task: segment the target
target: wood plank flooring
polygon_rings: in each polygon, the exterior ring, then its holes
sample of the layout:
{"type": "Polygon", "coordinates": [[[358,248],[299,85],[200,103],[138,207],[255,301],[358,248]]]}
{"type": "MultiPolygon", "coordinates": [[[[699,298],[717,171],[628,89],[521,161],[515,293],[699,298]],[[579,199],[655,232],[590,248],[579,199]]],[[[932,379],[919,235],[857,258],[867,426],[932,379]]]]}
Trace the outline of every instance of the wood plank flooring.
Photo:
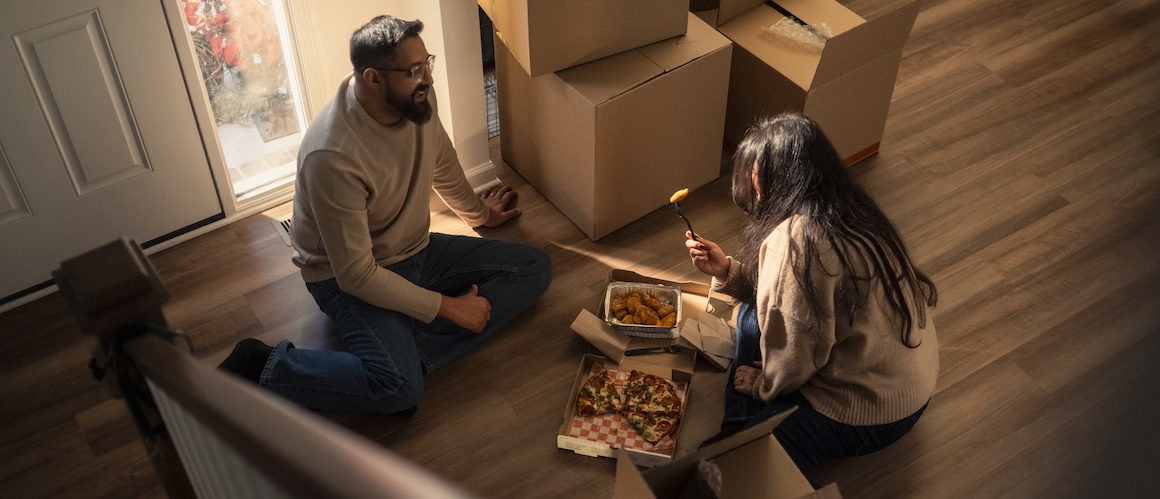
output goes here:
{"type": "MultiPolygon", "coordinates": [[[[1160,26],[1160,3],[1153,0],[926,0],[906,47],[881,152],[852,169],[897,224],[919,264],[939,285],[940,380],[929,410],[911,434],[883,452],[829,463],[810,477],[817,483],[837,482],[845,497],[1049,497],[1148,496],[1160,485],[1160,431],[1156,430],[1160,344],[1160,26]]],[[[682,247],[683,224],[669,209],[661,209],[598,242],[590,241],[499,158],[500,134],[491,147],[502,180],[519,190],[524,216],[506,227],[478,234],[532,244],[551,255],[556,279],[542,300],[503,332],[456,365],[428,376],[424,401],[413,418],[346,413],[325,415],[483,497],[609,497],[615,461],[579,456],[556,448],[555,437],[575,371],[590,346],[567,327],[581,308],[595,309],[608,271],[617,267],[674,279],[698,279],[682,247]]],[[[79,336],[58,296],[52,295],[0,316],[0,497],[163,497],[125,410],[87,371],[90,343],[79,336]]],[[[304,348],[342,348],[309,296],[269,220],[288,211],[285,205],[152,256],[172,297],[165,309],[172,324],[192,335],[199,357],[216,365],[239,338],[288,339],[304,348]]],[[[730,202],[727,176],[690,194],[683,208],[700,233],[734,249],[741,214],[730,202]]],[[[724,374],[701,362],[680,440],[690,446],[717,432],[724,374]]],[[[864,18],[882,14],[902,0],[843,0],[864,18]]],[[[445,208],[434,211],[434,230],[473,235],[445,208]]]]}

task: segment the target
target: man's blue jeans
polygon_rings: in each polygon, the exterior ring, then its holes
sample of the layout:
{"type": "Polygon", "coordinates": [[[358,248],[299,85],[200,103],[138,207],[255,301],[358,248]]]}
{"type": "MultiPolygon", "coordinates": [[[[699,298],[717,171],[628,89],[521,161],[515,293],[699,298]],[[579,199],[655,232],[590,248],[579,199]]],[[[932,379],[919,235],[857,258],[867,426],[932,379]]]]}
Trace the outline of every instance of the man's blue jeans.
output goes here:
{"type": "Polygon", "coordinates": [[[347,410],[392,413],[415,407],[422,395],[424,374],[449,364],[489,336],[532,303],[546,290],[551,281],[551,266],[546,254],[528,246],[491,239],[431,234],[429,245],[415,256],[386,268],[421,287],[449,296],[457,296],[467,292],[472,284],[478,285],[479,295],[486,298],[492,306],[490,319],[481,333],[473,333],[439,317],[427,324],[400,313],[370,305],[340,290],[335,279],[305,284],[321,309],[333,320],[347,347],[348,352],[298,349],[285,340],[277,345],[261,376],[260,385],[302,406],[326,410],[347,410]]]}
{"type": "Polygon", "coordinates": [[[727,381],[725,396],[725,410],[722,426],[722,434],[735,433],[753,426],[795,406],[797,410],[775,428],[773,434],[803,473],[808,471],[831,459],[844,456],[860,456],[882,449],[898,440],[911,430],[925,409],[925,405],[912,415],[894,423],[870,426],[853,426],[837,422],[814,410],[806,398],[798,391],[783,395],[767,403],[733,390],[733,382],[738,365],[751,366],[761,358],[759,329],[755,309],[744,302],[738,311],[736,352],[727,381]]]}

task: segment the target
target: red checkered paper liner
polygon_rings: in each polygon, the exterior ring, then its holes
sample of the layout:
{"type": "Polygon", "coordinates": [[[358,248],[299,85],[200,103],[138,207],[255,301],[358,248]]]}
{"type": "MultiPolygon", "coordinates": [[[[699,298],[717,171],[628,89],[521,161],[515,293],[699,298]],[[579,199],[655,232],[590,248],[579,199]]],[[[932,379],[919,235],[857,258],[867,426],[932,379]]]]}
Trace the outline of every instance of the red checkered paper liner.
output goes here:
{"type": "MultiPolygon", "coordinates": [[[[611,448],[624,448],[669,454],[675,449],[675,441],[673,437],[677,430],[664,437],[654,444],[645,441],[619,413],[592,416],[575,416],[571,424],[568,435],[590,441],[607,444],[611,448]]],[[[624,392],[630,372],[609,369],[608,373],[613,379],[617,392],[623,397],[624,392]]],[[[686,399],[687,383],[670,380],[682,405],[682,415],[686,399]]],[[[593,364],[589,377],[598,373],[604,368],[601,364],[593,364]]]]}

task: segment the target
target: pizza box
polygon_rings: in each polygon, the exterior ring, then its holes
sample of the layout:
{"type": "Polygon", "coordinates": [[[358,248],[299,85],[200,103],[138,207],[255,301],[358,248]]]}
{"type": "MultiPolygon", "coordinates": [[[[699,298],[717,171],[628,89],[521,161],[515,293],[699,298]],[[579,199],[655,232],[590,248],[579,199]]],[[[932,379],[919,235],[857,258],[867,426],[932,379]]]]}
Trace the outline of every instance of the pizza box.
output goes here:
{"type": "Polygon", "coordinates": [[[709,362],[721,370],[727,369],[734,354],[735,336],[731,324],[733,309],[726,296],[712,293],[708,284],[693,282],[676,282],[651,277],[627,270],[617,269],[611,271],[608,280],[609,284],[624,282],[664,285],[680,289],[682,318],[678,326],[679,337],[673,338],[648,338],[632,336],[616,328],[600,317],[606,317],[601,302],[597,314],[583,308],[570,327],[599,350],[611,361],[620,363],[628,359],[655,364],[664,367],[692,372],[698,353],[709,362]],[[679,346],[681,350],[674,354],[661,350],[633,356],[634,351],[638,350],[671,346],[679,346]]]}
{"type": "Polygon", "coordinates": [[[691,365],[688,369],[666,368],[653,363],[637,361],[630,357],[621,362],[616,362],[598,355],[586,354],[582,360],[563,414],[563,420],[557,436],[557,447],[585,456],[614,458],[624,456],[637,466],[652,467],[670,462],[675,454],[681,429],[679,425],[672,435],[658,442],[658,446],[645,442],[617,415],[602,418],[597,416],[584,417],[577,414],[577,395],[596,364],[602,364],[605,369],[621,371],[625,377],[633,369],[658,376],[672,381],[682,395],[682,420],[684,419],[689,399],[693,371],[691,365]]]}
{"type": "Polygon", "coordinates": [[[798,468],[771,432],[779,424],[794,411],[790,410],[749,429],[698,450],[661,466],[641,471],[631,460],[622,457],[618,462],[613,497],[619,499],[671,497],[702,497],[687,490],[699,473],[698,468],[700,462],[705,461],[720,471],[720,493],[714,496],[724,499],[762,497],[772,499],[799,498],[840,499],[841,495],[836,484],[831,484],[816,490],[798,468]]]}

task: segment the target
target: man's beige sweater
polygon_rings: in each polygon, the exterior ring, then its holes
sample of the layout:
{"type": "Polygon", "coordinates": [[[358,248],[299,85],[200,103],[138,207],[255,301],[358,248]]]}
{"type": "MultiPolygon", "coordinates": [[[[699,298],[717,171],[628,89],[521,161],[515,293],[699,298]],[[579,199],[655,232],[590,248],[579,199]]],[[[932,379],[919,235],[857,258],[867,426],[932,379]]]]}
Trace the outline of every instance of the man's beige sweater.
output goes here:
{"type": "MultiPolygon", "coordinates": [[[[487,221],[489,212],[467,181],[452,144],[436,113],[425,125],[417,125],[405,119],[393,126],[384,126],[373,120],[356,99],[350,75],[341,84],[336,97],[319,113],[304,136],[299,153],[291,240],[297,253],[293,259],[307,283],[336,278],[340,289],[370,304],[406,314],[427,323],[436,317],[442,297],[437,293],[415,285],[383,267],[402,261],[424,249],[429,242],[430,220],[429,204],[432,188],[469,226],[480,226],[487,221]]],[[[428,94],[434,107],[434,93],[428,94]]]]}

